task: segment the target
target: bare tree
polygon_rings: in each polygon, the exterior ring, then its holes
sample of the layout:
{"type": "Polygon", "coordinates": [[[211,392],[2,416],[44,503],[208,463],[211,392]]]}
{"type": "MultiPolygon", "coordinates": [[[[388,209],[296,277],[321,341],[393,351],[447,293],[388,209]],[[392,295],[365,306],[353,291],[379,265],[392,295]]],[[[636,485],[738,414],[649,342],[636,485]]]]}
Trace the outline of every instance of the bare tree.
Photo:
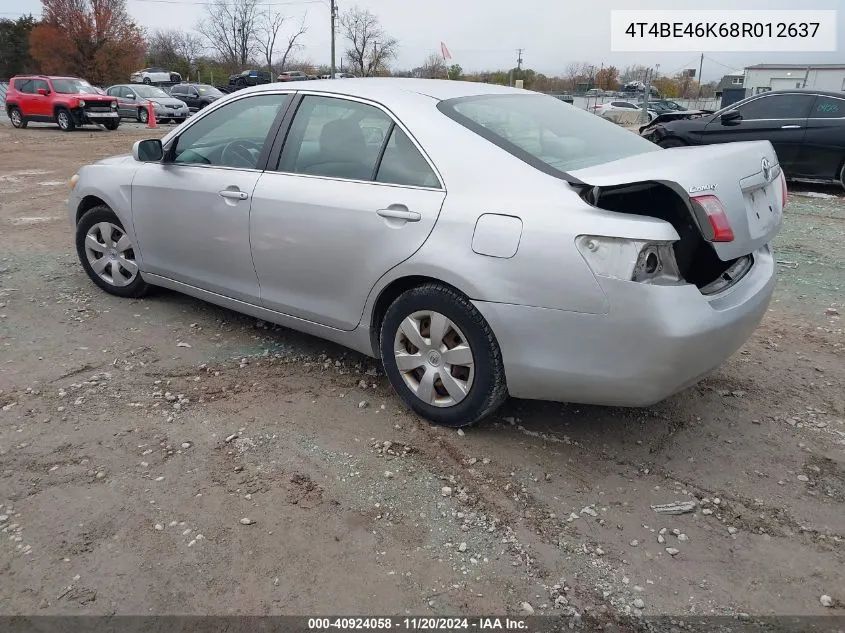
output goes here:
{"type": "Polygon", "coordinates": [[[187,62],[189,66],[194,64],[199,56],[201,55],[204,49],[201,37],[194,33],[190,32],[178,31],[174,42],[176,53],[187,62]]]}
{"type": "Polygon", "coordinates": [[[340,23],[343,35],[350,45],[345,54],[353,72],[362,76],[372,76],[381,71],[385,71],[389,61],[396,57],[399,42],[384,31],[377,17],[365,9],[354,7],[343,14],[340,18],[340,23]]]}
{"type": "Polygon", "coordinates": [[[306,15],[304,15],[298,27],[291,32],[288,37],[286,46],[279,65],[280,72],[285,70],[291,54],[297,51],[302,47],[298,40],[301,36],[305,34],[307,30],[306,23],[306,15]]]}
{"type": "Polygon", "coordinates": [[[443,78],[447,76],[449,69],[446,65],[442,56],[435,53],[428,55],[419,69],[419,76],[425,78],[443,78]]]}
{"type": "Polygon", "coordinates": [[[633,65],[625,68],[621,75],[620,80],[623,85],[635,81],[644,82],[649,71],[649,67],[642,65],[633,65]]]}
{"type": "Polygon", "coordinates": [[[258,38],[261,27],[258,0],[215,0],[206,7],[206,15],[197,28],[206,40],[210,48],[217,52],[221,61],[233,67],[246,65],[258,49],[258,38]]]}
{"type": "Polygon", "coordinates": [[[567,89],[574,90],[578,81],[590,77],[591,65],[586,62],[572,62],[566,65],[564,72],[564,78],[567,85],[567,89]]]}

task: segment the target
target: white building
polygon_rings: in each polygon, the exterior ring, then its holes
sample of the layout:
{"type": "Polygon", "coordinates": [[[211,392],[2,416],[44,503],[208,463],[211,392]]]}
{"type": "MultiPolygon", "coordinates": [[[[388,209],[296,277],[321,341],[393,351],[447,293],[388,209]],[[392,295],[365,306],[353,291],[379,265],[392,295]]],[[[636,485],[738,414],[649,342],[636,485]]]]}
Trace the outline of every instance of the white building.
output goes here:
{"type": "Polygon", "coordinates": [[[771,90],[779,90],[799,88],[812,88],[820,90],[837,91],[845,91],[845,65],[839,64],[813,64],[809,65],[793,64],[759,64],[745,68],[743,85],[748,96],[771,90]]]}

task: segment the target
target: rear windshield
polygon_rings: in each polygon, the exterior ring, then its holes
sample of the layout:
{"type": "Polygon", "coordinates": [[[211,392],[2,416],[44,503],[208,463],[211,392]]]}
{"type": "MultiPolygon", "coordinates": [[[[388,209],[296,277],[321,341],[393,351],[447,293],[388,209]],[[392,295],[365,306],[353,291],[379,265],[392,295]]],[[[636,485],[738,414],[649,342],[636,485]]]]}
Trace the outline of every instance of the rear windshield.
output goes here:
{"type": "Polygon", "coordinates": [[[437,107],[446,115],[517,157],[545,172],[564,177],[567,171],[585,168],[635,155],[660,150],[658,146],[632,132],[592,114],[549,96],[537,94],[518,95],[486,95],[458,98],[440,102],[437,107]]]}

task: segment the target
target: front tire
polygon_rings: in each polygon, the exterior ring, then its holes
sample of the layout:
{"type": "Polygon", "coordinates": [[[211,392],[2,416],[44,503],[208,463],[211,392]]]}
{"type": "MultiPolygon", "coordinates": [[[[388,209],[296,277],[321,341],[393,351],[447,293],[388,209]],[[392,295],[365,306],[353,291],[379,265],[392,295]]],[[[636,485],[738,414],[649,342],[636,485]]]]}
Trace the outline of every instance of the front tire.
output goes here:
{"type": "Polygon", "coordinates": [[[385,371],[392,385],[404,402],[415,412],[433,423],[454,428],[472,425],[496,410],[508,396],[501,352],[493,332],[483,317],[466,297],[454,289],[432,282],[404,292],[387,309],[380,329],[380,351],[385,371]]]}
{"type": "Polygon", "coordinates": [[[64,108],[60,108],[56,114],[56,121],[58,126],[62,131],[67,132],[73,131],[76,126],[71,112],[64,108]]]}
{"type": "Polygon", "coordinates": [[[143,124],[147,124],[149,119],[149,114],[147,108],[139,108],[138,110],[137,117],[138,121],[143,124]]]}
{"type": "Polygon", "coordinates": [[[110,131],[114,131],[118,129],[120,122],[119,120],[115,120],[113,121],[108,121],[103,124],[106,129],[110,131]]]}
{"type": "Polygon", "coordinates": [[[659,146],[665,149],[680,147],[685,147],[688,145],[680,140],[676,138],[667,138],[658,142],[659,146]]]}
{"type": "Polygon", "coordinates": [[[9,109],[8,115],[14,128],[21,129],[26,128],[28,123],[24,118],[18,107],[13,107],[9,109]]]}
{"type": "Polygon", "coordinates": [[[99,205],[91,209],[84,214],[77,225],[76,234],[76,245],[78,257],[85,271],[93,282],[108,293],[118,296],[136,298],[148,293],[149,286],[141,277],[136,260],[134,246],[118,218],[107,205],[99,205]]]}
{"type": "Polygon", "coordinates": [[[151,80],[149,77],[145,77],[143,80],[143,83],[149,85],[151,84],[151,80]]]}

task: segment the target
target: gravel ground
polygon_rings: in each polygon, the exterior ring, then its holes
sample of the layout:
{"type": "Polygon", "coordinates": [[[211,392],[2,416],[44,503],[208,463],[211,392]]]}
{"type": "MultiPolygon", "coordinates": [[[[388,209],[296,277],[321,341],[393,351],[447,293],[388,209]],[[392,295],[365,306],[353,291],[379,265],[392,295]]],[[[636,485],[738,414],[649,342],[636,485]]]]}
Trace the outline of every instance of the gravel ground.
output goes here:
{"type": "Polygon", "coordinates": [[[84,163],[129,149],[131,142],[154,132],[126,124],[115,133],[89,127],[66,135],[49,125],[16,130],[0,125],[0,307],[0,571],[0,609],[7,614],[373,614],[561,614],[577,620],[636,622],[642,615],[820,615],[845,613],[845,408],[842,311],[844,202],[835,190],[797,191],[790,201],[779,255],[783,274],[772,309],[748,344],[704,382],[654,407],[639,410],[509,401],[496,417],[463,433],[432,427],[405,412],[376,362],[327,343],[163,290],[137,302],[107,296],[87,280],[77,262],[64,206],[67,179],[84,163]]]}

